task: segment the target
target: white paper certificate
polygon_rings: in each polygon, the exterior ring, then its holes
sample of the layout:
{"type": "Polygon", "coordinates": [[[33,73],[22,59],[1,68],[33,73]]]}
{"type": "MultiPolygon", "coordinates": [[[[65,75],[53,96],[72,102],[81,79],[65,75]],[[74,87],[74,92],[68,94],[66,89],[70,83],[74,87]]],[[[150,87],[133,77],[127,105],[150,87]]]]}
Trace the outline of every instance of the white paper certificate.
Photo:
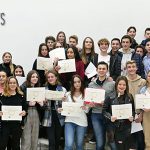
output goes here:
{"type": "Polygon", "coordinates": [[[57,72],[61,73],[72,72],[76,72],[76,70],[75,59],[69,59],[65,60],[62,60],[58,61],[58,66],[60,66],[60,70],[57,72]]]}
{"type": "Polygon", "coordinates": [[[136,109],[141,109],[145,108],[150,109],[150,95],[138,94],[136,94],[135,97],[135,105],[136,109]]]}
{"type": "Polygon", "coordinates": [[[45,96],[47,100],[62,100],[63,96],[64,98],[65,92],[63,91],[58,91],[46,90],[45,92],[45,96]]]}
{"type": "Polygon", "coordinates": [[[49,53],[50,58],[54,61],[55,58],[64,59],[66,59],[65,50],[64,48],[58,48],[51,50],[49,53]]]}
{"type": "Polygon", "coordinates": [[[117,119],[129,119],[130,116],[131,118],[132,114],[132,105],[130,104],[122,104],[120,105],[112,105],[112,116],[117,117],[117,119]]]}
{"type": "Polygon", "coordinates": [[[2,120],[8,120],[21,121],[22,120],[22,116],[18,115],[22,112],[22,106],[8,106],[2,105],[2,109],[3,115],[2,116],[2,120]]]}
{"type": "Polygon", "coordinates": [[[80,116],[83,110],[82,111],[81,104],[80,103],[68,102],[63,102],[62,105],[63,112],[62,110],[61,115],[65,116],[69,116],[78,117],[80,116]]]}
{"type": "Polygon", "coordinates": [[[26,80],[26,77],[16,76],[16,77],[18,81],[19,86],[23,84],[26,80]]]}
{"type": "Polygon", "coordinates": [[[85,91],[85,102],[89,102],[100,103],[103,101],[104,101],[105,97],[105,90],[103,89],[98,89],[90,88],[86,88],[85,91]]]}
{"type": "Polygon", "coordinates": [[[96,75],[97,73],[96,68],[92,62],[91,61],[85,71],[86,76],[89,78],[90,78],[96,75]]]}
{"type": "Polygon", "coordinates": [[[38,102],[39,101],[40,102],[45,100],[45,88],[43,87],[37,87],[33,88],[27,88],[27,101],[34,101],[38,102]]]}
{"type": "Polygon", "coordinates": [[[37,60],[37,69],[40,70],[49,70],[53,69],[53,62],[51,58],[38,57],[37,60]]]}

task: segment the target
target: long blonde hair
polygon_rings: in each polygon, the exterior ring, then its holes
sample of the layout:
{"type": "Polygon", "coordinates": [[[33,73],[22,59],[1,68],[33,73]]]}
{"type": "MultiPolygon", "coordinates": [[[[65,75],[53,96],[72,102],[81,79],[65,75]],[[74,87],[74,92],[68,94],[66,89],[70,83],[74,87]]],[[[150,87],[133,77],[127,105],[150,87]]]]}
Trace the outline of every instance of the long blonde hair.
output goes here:
{"type": "Polygon", "coordinates": [[[23,93],[20,88],[17,80],[16,77],[12,76],[11,76],[9,77],[8,77],[5,84],[4,89],[3,95],[6,96],[11,96],[10,92],[9,83],[11,79],[15,79],[16,81],[17,86],[16,90],[16,94],[17,93],[21,95],[23,95],[23,93]]]}
{"type": "Polygon", "coordinates": [[[11,58],[10,64],[9,65],[11,73],[12,74],[14,74],[14,69],[15,69],[13,64],[12,61],[12,56],[10,52],[6,52],[2,55],[2,59],[4,59],[4,56],[7,54],[9,54],[11,58]]]}

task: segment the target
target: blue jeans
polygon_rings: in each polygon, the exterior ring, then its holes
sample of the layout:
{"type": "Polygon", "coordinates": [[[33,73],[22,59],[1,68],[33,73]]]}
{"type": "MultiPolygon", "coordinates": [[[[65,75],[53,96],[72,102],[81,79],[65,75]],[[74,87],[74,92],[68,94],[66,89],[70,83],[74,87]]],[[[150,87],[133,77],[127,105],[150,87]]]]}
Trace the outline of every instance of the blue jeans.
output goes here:
{"type": "Polygon", "coordinates": [[[102,114],[100,113],[92,113],[91,117],[92,121],[93,128],[96,140],[96,150],[104,150],[105,143],[106,137],[106,131],[104,123],[104,118],[102,114]]]}
{"type": "Polygon", "coordinates": [[[75,141],[76,145],[76,149],[79,150],[83,150],[83,145],[84,145],[83,143],[86,130],[86,127],[80,126],[74,123],[68,122],[66,123],[65,124],[65,150],[71,150],[73,149],[74,141],[75,141]],[[75,139],[75,138],[76,136],[76,140],[73,139],[75,139]]]}

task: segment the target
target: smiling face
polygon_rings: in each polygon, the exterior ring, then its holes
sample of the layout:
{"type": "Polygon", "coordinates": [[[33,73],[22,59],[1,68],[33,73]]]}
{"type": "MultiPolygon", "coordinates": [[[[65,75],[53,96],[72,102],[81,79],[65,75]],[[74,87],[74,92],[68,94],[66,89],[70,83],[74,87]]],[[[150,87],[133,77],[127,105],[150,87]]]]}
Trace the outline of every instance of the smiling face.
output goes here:
{"type": "Polygon", "coordinates": [[[12,57],[9,53],[5,53],[3,56],[3,62],[6,63],[10,63],[12,59],[12,57]]]}
{"type": "Polygon", "coordinates": [[[8,83],[10,93],[11,92],[15,92],[17,88],[18,87],[17,82],[15,78],[11,78],[8,83]]]}
{"type": "Polygon", "coordinates": [[[127,71],[129,75],[135,75],[137,70],[137,68],[136,63],[130,63],[132,64],[127,64],[126,69],[127,67],[127,71]]]}
{"type": "Polygon", "coordinates": [[[107,73],[108,70],[106,65],[102,64],[100,64],[99,66],[98,64],[97,70],[98,76],[101,77],[105,77],[107,73]]]}
{"type": "Polygon", "coordinates": [[[120,48],[120,42],[117,40],[113,40],[111,43],[111,47],[113,52],[115,52],[119,50],[120,48]]]}
{"type": "Polygon", "coordinates": [[[56,78],[55,74],[51,73],[48,73],[47,78],[48,83],[52,85],[55,85],[57,81],[57,76],[56,78]]]}
{"type": "Polygon", "coordinates": [[[102,42],[102,44],[101,42],[99,46],[100,50],[100,51],[104,52],[108,52],[107,51],[109,47],[109,46],[106,42],[102,42]]]}
{"type": "Polygon", "coordinates": [[[0,72],[0,84],[4,84],[7,78],[7,76],[5,72],[1,71],[0,72]]]}
{"type": "Polygon", "coordinates": [[[23,76],[23,70],[20,68],[16,68],[14,73],[16,77],[17,76],[23,76]]]}
{"type": "Polygon", "coordinates": [[[76,47],[77,46],[77,42],[74,38],[70,38],[69,41],[69,45],[72,46],[76,47]]]}
{"type": "Polygon", "coordinates": [[[134,39],[136,35],[136,31],[132,28],[127,32],[127,36],[128,35],[133,39],[134,39]]]}
{"type": "Polygon", "coordinates": [[[124,80],[120,80],[118,83],[117,88],[118,94],[119,92],[122,96],[123,95],[126,89],[126,82],[124,80]]]}
{"type": "Polygon", "coordinates": [[[30,82],[31,80],[31,85],[34,86],[37,84],[39,79],[38,80],[38,75],[35,73],[34,72],[31,76],[30,82]]]}

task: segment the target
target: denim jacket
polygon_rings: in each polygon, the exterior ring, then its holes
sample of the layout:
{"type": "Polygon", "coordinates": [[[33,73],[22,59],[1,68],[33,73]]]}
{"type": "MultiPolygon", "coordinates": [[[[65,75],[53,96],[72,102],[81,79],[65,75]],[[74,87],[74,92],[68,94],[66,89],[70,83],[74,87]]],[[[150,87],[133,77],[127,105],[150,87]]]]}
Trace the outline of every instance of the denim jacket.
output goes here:
{"type": "MultiPolygon", "coordinates": [[[[52,114],[51,110],[52,112],[51,107],[51,101],[49,100],[45,106],[45,110],[43,119],[42,124],[43,126],[47,127],[51,127],[52,123],[52,114]]],[[[58,108],[62,107],[62,102],[60,101],[55,101],[55,105],[54,103],[55,109],[56,110],[59,120],[59,121],[62,127],[64,124],[65,117],[63,116],[59,113],[57,111],[58,108]]],[[[56,89],[56,91],[65,91],[67,90],[63,87],[59,85],[58,85],[56,89]]],[[[45,88],[48,89],[48,87],[45,88]]]]}

